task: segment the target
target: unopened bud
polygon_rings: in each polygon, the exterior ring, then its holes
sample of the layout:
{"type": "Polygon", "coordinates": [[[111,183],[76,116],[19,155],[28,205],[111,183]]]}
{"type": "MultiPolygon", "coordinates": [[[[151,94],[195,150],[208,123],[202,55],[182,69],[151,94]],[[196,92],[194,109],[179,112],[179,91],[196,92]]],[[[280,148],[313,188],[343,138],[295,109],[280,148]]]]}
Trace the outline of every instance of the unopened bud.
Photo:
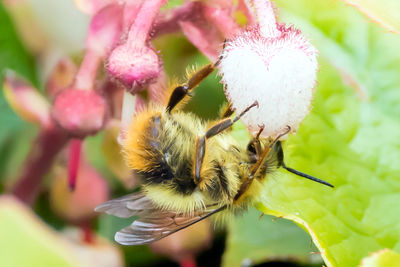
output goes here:
{"type": "Polygon", "coordinates": [[[77,137],[83,137],[87,135],[93,135],[102,129],[105,123],[107,112],[107,105],[105,99],[93,90],[88,90],[66,89],[58,94],[55,100],[52,115],[54,120],[71,135],[77,137]]]}
{"type": "Polygon", "coordinates": [[[108,69],[109,73],[127,87],[127,89],[134,93],[139,89],[152,82],[157,78],[160,72],[161,68],[157,53],[151,48],[144,46],[133,46],[126,44],[119,46],[111,52],[108,62],[108,69]]]}

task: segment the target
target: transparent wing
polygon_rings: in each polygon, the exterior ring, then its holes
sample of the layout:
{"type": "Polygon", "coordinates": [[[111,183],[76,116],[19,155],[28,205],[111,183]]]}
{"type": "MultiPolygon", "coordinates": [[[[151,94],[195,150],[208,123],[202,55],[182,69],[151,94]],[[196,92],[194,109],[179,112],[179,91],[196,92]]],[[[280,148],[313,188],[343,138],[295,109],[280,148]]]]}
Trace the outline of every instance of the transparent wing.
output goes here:
{"type": "Polygon", "coordinates": [[[205,211],[201,214],[196,216],[189,216],[179,215],[173,212],[166,212],[158,210],[158,212],[149,217],[140,218],[136,220],[129,226],[116,233],[115,240],[119,243],[125,245],[136,245],[147,244],[159,240],[176,232],[192,225],[224,209],[226,206],[209,211],[205,211]]]}
{"type": "Polygon", "coordinates": [[[127,218],[135,216],[141,216],[146,214],[150,214],[154,211],[158,210],[154,205],[151,200],[147,198],[142,192],[137,192],[132,194],[127,195],[120,198],[114,199],[101,204],[95,208],[95,212],[104,212],[108,214],[123,218],[127,218]]]}
{"type": "Polygon", "coordinates": [[[125,218],[133,216],[137,216],[140,217],[129,226],[116,233],[115,240],[119,243],[125,245],[139,245],[151,243],[192,225],[226,208],[226,205],[215,209],[215,205],[209,207],[205,210],[195,212],[191,215],[178,214],[178,213],[171,211],[164,211],[157,208],[146,196],[139,192],[116,199],[111,200],[100,205],[94,210],[98,212],[104,212],[116,216],[125,218]]]}

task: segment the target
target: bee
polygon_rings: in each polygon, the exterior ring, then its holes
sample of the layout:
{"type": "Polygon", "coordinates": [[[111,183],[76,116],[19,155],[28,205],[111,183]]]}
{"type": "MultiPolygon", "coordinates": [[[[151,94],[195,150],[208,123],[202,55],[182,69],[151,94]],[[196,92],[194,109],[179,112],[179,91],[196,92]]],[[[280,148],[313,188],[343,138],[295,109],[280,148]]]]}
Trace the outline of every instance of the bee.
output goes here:
{"type": "Polygon", "coordinates": [[[103,203],[96,208],[96,212],[102,212],[124,218],[135,216],[139,217],[132,224],[116,233],[115,240],[122,245],[138,245],[152,243],[218,213],[241,211],[250,205],[260,193],[263,181],[272,173],[281,167],[292,173],[328,186],[333,187],[330,183],[287,167],[284,162],[284,154],[279,139],[290,131],[290,127],[276,138],[259,138],[265,126],[260,126],[260,132],[245,146],[241,145],[230,133],[231,126],[244,115],[257,107],[258,103],[254,103],[233,117],[233,112],[229,105],[221,112],[220,119],[212,122],[204,122],[194,114],[182,111],[183,104],[188,100],[199,83],[215,70],[219,62],[208,64],[188,77],[186,83],[174,87],[165,106],[155,105],[135,115],[126,136],[123,152],[127,165],[141,177],[142,182],[140,191],[103,203]]]}

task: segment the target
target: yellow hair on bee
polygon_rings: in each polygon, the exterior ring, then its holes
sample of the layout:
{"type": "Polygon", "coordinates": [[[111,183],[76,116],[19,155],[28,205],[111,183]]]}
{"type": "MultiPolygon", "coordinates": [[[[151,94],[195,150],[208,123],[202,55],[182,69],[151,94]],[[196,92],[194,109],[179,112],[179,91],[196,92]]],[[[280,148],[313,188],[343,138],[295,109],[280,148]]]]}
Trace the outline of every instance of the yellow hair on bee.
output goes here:
{"type": "Polygon", "coordinates": [[[190,195],[184,196],[176,193],[173,189],[169,189],[162,185],[143,185],[143,190],[148,198],[154,202],[160,209],[165,210],[171,210],[176,211],[179,213],[187,214],[191,214],[195,211],[202,210],[206,208],[205,202],[206,198],[198,189],[190,195]]]}
{"type": "Polygon", "coordinates": [[[156,163],[155,158],[152,154],[151,149],[148,148],[149,144],[145,133],[148,131],[148,128],[151,123],[151,118],[155,116],[160,115],[161,117],[161,109],[154,108],[150,108],[136,114],[128,130],[127,135],[125,142],[123,146],[123,153],[127,166],[130,168],[138,170],[145,170],[143,171],[151,170],[156,163]]]}
{"type": "Polygon", "coordinates": [[[191,65],[193,66],[188,66],[186,69],[186,80],[190,80],[190,78],[202,67],[200,67],[196,65],[191,65]]]}

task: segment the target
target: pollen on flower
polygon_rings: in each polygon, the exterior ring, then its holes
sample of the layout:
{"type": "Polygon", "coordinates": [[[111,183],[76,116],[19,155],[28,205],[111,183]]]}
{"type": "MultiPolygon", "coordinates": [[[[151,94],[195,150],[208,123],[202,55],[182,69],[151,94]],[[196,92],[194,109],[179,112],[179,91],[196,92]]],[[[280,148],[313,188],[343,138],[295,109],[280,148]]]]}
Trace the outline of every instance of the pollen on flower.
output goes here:
{"type": "Polygon", "coordinates": [[[318,66],[316,58],[317,51],[300,32],[292,27],[288,27],[282,24],[277,24],[276,28],[279,32],[279,36],[269,37],[264,37],[258,25],[239,34],[227,43],[222,55],[219,73],[225,86],[225,92],[234,109],[239,112],[245,109],[255,101],[259,102],[259,108],[250,111],[241,119],[253,133],[258,132],[261,124],[265,126],[262,136],[275,136],[285,131],[286,127],[290,126],[292,130],[296,130],[300,123],[309,112],[316,78],[316,71],[318,66]]]}

